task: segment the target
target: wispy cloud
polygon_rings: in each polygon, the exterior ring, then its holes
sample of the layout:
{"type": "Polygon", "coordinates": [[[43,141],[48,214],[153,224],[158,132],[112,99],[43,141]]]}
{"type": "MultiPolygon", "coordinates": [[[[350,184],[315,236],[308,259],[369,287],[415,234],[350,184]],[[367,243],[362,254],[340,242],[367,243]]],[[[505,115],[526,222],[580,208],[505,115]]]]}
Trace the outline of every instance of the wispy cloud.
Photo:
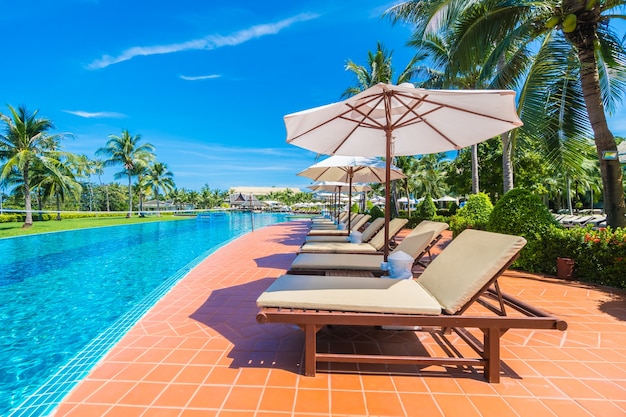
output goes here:
{"type": "Polygon", "coordinates": [[[180,78],[184,80],[191,81],[203,80],[220,78],[222,76],[217,74],[212,74],[212,75],[192,76],[190,76],[180,75],[180,78]]]}
{"type": "Polygon", "coordinates": [[[320,16],[312,13],[304,13],[274,23],[257,25],[241,30],[229,35],[210,35],[204,38],[192,40],[180,43],[152,46],[138,46],[127,49],[117,56],[105,55],[87,65],[87,69],[100,69],[105,68],[111,65],[127,61],[139,56],[144,56],[168,54],[192,50],[211,50],[226,46],[235,46],[257,38],[278,33],[282,30],[296,23],[311,20],[320,16]]]}
{"type": "Polygon", "coordinates": [[[65,112],[77,116],[85,118],[126,118],[127,116],[121,113],[113,112],[95,112],[79,111],[62,110],[65,112]]]}

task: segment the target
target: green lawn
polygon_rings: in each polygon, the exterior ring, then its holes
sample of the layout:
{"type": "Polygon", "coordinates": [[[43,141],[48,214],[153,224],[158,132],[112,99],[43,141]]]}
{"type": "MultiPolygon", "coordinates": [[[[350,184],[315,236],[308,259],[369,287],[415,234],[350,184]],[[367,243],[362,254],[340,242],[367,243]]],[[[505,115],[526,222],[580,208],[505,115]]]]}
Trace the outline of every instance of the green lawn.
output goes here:
{"type": "Polygon", "coordinates": [[[177,216],[169,215],[140,217],[134,216],[131,218],[126,218],[123,214],[119,217],[100,217],[72,219],[65,219],[60,221],[52,220],[40,222],[35,221],[32,227],[25,229],[22,228],[23,223],[18,223],[14,222],[8,223],[0,223],[0,238],[12,237],[26,235],[88,228],[133,224],[160,221],[168,221],[189,219],[189,216],[177,216]]]}

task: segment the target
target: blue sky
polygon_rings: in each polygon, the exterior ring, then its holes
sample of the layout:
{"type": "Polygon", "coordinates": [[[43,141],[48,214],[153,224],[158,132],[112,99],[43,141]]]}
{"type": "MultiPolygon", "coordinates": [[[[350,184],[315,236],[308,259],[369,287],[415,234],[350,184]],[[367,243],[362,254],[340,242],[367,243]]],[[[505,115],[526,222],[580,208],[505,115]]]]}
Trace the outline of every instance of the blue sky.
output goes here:
{"type": "MultiPolygon", "coordinates": [[[[3,63],[0,67],[0,111],[7,112],[6,103],[16,107],[22,104],[54,122],[57,132],[70,132],[75,138],[64,141],[65,150],[93,157],[95,150],[105,145],[108,135],[127,129],[155,146],[158,160],[168,165],[178,187],[197,190],[206,183],[212,188],[227,189],[234,186],[286,186],[303,188],[311,182],[295,174],[315,163],[315,154],[285,143],[283,115],[339,100],[342,92],[354,82],[353,76],[344,70],[347,59],[365,65],[368,51],[376,50],[377,41],[393,52],[393,65],[399,72],[408,62],[414,51],[404,45],[410,34],[409,28],[381,19],[382,12],[398,1],[315,0],[283,1],[233,0],[229,2],[179,0],[175,2],[158,0],[23,0],[3,4],[0,24],[6,36],[3,45],[3,63]]],[[[609,121],[614,134],[626,137],[626,106],[609,121]]],[[[109,182],[115,169],[108,169],[103,179],[109,182]]]]}

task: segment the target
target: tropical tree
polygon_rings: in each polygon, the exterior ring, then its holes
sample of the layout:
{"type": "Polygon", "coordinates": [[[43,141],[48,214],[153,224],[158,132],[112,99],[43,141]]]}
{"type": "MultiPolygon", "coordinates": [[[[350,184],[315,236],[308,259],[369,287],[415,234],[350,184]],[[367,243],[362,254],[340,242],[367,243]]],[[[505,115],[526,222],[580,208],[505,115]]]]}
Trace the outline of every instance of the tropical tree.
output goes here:
{"type": "MultiPolygon", "coordinates": [[[[383,44],[378,42],[376,52],[368,52],[367,66],[359,65],[348,59],[345,70],[352,72],[355,75],[356,81],[355,85],[346,89],[342,95],[343,98],[350,97],[379,83],[392,83],[394,72],[392,64],[392,59],[393,51],[390,52],[385,49],[383,44]]],[[[395,84],[401,84],[405,82],[410,82],[412,78],[419,69],[415,64],[423,57],[415,56],[410,61],[404,69],[395,80],[395,84]]]]}
{"type": "Polygon", "coordinates": [[[33,223],[32,212],[31,187],[30,175],[33,164],[38,163],[45,167],[52,172],[58,173],[56,163],[59,153],[57,149],[61,138],[65,136],[64,134],[49,135],[48,133],[53,127],[53,123],[48,119],[38,117],[38,109],[31,113],[24,106],[20,106],[16,109],[9,105],[10,116],[0,113],[0,118],[6,125],[6,132],[0,135],[0,162],[3,163],[0,173],[0,181],[7,179],[18,171],[21,177],[21,186],[24,198],[25,214],[24,228],[31,227],[33,223]]]}
{"type": "MultiPolygon", "coordinates": [[[[92,162],[93,173],[97,176],[101,188],[103,185],[101,177],[104,173],[104,160],[96,158],[92,162]]],[[[110,211],[110,205],[109,188],[108,184],[104,185],[105,189],[106,199],[106,212],[110,211]]]]}
{"type": "Polygon", "coordinates": [[[395,159],[395,166],[400,169],[405,176],[403,179],[396,180],[403,189],[408,201],[407,210],[407,217],[411,218],[411,197],[412,193],[415,189],[415,177],[417,169],[417,162],[415,156],[397,156],[395,159]]]}
{"type": "Polygon", "coordinates": [[[490,59],[485,62],[485,74],[498,73],[491,85],[497,87],[517,87],[523,107],[521,114],[528,132],[567,137],[567,132],[577,129],[579,135],[592,130],[603,184],[604,204],[608,224],[614,226],[626,226],[626,211],[620,166],[618,161],[603,157],[605,153],[617,151],[616,141],[609,129],[606,119],[606,112],[612,112],[626,89],[626,49],[624,43],[608,24],[613,18],[626,19],[622,13],[626,5],[626,0],[549,0],[538,2],[486,0],[469,2],[465,0],[433,0],[429,1],[407,1],[390,9],[388,13],[394,20],[406,20],[416,23],[416,33],[424,33],[439,23],[451,24],[444,16],[455,15],[454,24],[463,26],[450,59],[459,69],[471,66],[477,53],[486,49],[492,51],[490,59]],[[563,123],[565,116],[569,123],[563,123]]]}
{"type": "Polygon", "coordinates": [[[125,176],[128,178],[128,212],[127,217],[132,217],[132,177],[143,168],[144,168],[155,158],[153,145],[149,143],[140,144],[141,135],[132,136],[128,130],[123,130],[120,136],[110,135],[105,147],[101,148],[96,151],[96,156],[102,156],[108,158],[103,161],[105,167],[122,165],[123,170],[114,174],[114,179],[119,179],[125,176]]]}
{"type": "Polygon", "coordinates": [[[173,173],[169,171],[166,163],[156,162],[151,165],[148,168],[146,179],[146,184],[153,194],[157,203],[157,212],[160,216],[160,208],[159,191],[162,190],[166,194],[174,190],[175,186],[173,179],[173,173]]]}
{"type": "Polygon", "coordinates": [[[420,156],[416,161],[415,172],[413,179],[416,194],[423,196],[429,195],[435,198],[443,197],[448,191],[448,186],[446,182],[446,168],[448,164],[445,153],[437,153],[435,154],[429,154],[420,156]]]}
{"type": "MultiPolygon", "coordinates": [[[[363,66],[356,64],[350,59],[346,65],[346,70],[352,72],[355,76],[356,80],[355,85],[345,90],[341,97],[349,97],[357,94],[362,91],[379,83],[392,83],[394,72],[392,61],[393,51],[389,52],[384,48],[383,44],[379,42],[375,53],[368,52],[367,66],[363,66]]],[[[412,58],[404,69],[395,80],[395,84],[401,84],[406,82],[410,82],[412,78],[420,69],[416,63],[424,57],[417,55],[412,58]]],[[[392,184],[392,202],[391,206],[393,216],[397,217],[397,194],[395,189],[396,185],[395,180],[392,184]]]]}
{"type": "Polygon", "coordinates": [[[61,215],[61,203],[66,201],[67,197],[78,201],[82,190],[82,186],[76,179],[75,173],[71,170],[72,164],[67,161],[58,160],[57,166],[57,170],[48,170],[41,166],[44,170],[39,174],[40,181],[35,184],[37,188],[41,189],[43,198],[46,199],[53,197],[55,198],[57,213],[56,220],[62,220],[61,215]]]}

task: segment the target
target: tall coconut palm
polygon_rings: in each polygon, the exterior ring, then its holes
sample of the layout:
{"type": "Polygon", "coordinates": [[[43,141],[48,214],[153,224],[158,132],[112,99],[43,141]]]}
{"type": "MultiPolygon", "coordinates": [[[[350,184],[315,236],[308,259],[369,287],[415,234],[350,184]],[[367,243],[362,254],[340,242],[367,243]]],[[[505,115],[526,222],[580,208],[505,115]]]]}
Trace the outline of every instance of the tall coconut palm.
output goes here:
{"type": "MultiPolygon", "coordinates": [[[[93,173],[97,176],[101,188],[103,185],[101,177],[104,173],[104,163],[102,159],[96,159],[92,160],[93,166],[93,173]]],[[[107,212],[110,211],[110,207],[109,188],[108,184],[105,185],[106,203],[106,208],[107,212]]]]}
{"type": "Polygon", "coordinates": [[[405,82],[409,82],[419,69],[416,64],[422,57],[417,55],[412,58],[401,73],[396,78],[393,82],[394,69],[392,63],[392,59],[393,51],[387,51],[382,43],[378,42],[376,52],[368,51],[368,57],[367,66],[359,65],[348,59],[345,70],[352,72],[355,75],[356,81],[355,85],[346,89],[342,95],[343,98],[350,97],[379,83],[390,83],[401,84],[405,82]]]}
{"type": "MultiPolygon", "coordinates": [[[[392,18],[415,22],[422,33],[452,11],[463,9],[462,18],[454,22],[464,27],[463,36],[456,44],[452,61],[461,68],[472,62],[476,52],[485,48],[493,50],[491,59],[486,62],[486,69],[493,68],[498,74],[493,86],[519,86],[520,100],[526,107],[521,117],[527,125],[538,127],[545,123],[546,115],[568,113],[577,125],[584,126],[593,133],[603,186],[604,203],[608,225],[614,226],[626,226],[626,209],[619,161],[603,158],[604,152],[617,150],[615,139],[607,126],[606,111],[611,112],[626,90],[626,47],[608,23],[614,18],[624,19],[625,0],[548,0],[541,2],[478,0],[469,2],[464,0],[406,1],[388,11],[392,18]],[[575,95],[551,96],[554,85],[565,82],[563,90],[575,95]],[[558,107],[560,102],[565,112],[546,112],[546,107],[558,107]],[[584,111],[577,111],[578,103],[583,103],[584,111]]],[[[556,130],[548,133],[559,134],[556,130]]]]}
{"type": "MultiPolygon", "coordinates": [[[[375,53],[368,52],[368,57],[367,66],[359,65],[350,60],[346,65],[346,70],[351,72],[355,75],[356,81],[355,85],[345,90],[341,97],[349,97],[357,94],[362,91],[379,83],[393,83],[394,69],[392,63],[392,59],[393,51],[389,52],[384,48],[383,44],[379,42],[375,53]]],[[[406,82],[410,82],[412,78],[420,69],[416,64],[424,57],[417,55],[412,58],[404,69],[395,80],[395,84],[401,84],[406,82]]],[[[392,217],[397,217],[397,205],[396,181],[392,182],[393,191],[391,192],[392,198],[392,217]]]]}
{"type": "Polygon", "coordinates": [[[41,190],[43,198],[46,199],[53,197],[55,198],[57,213],[56,220],[62,220],[61,213],[61,203],[66,201],[69,197],[78,201],[82,190],[82,186],[76,179],[75,173],[71,169],[73,164],[67,160],[58,160],[57,169],[53,171],[43,168],[44,169],[38,176],[41,180],[34,185],[41,190]]]}
{"type": "Polygon", "coordinates": [[[157,203],[157,212],[159,216],[160,214],[159,190],[163,190],[165,195],[175,189],[175,184],[173,180],[173,173],[169,171],[166,163],[156,162],[149,166],[146,181],[146,185],[153,193],[157,203]]]}
{"type": "Polygon", "coordinates": [[[148,165],[155,158],[153,145],[149,143],[140,144],[141,135],[132,136],[127,130],[123,130],[121,135],[110,135],[105,147],[101,148],[96,151],[96,156],[103,156],[107,158],[103,162],[105,167],[122,165],[123,171],[114,174],[115,180],[126,176],[128,179],[128,212],[127,217],[132,217],[132,178],[138,170],[148,165]]]}
{"type": "Polygon", "coordinates": [[[26,214],[23,228],[31,227],[33,223],[32,210],[30,170],[34,163],[39,163],[54,172],[58,171],[55,165],[57,148],[60,140],[64,134],[47,135],[53,127],[53,123],[48,119],[38,117],[38,109],[31,113],[24,106],[20,106],[16,109],[9,105],[10,116],[0,113],[0,118],[6,125],[6,130],[4,134],[0,134],[0,162],[3,163],[0,173],[0,181],[8,178],[16,170],[20,173],[22,190],[24,197],[26,214]]]}

